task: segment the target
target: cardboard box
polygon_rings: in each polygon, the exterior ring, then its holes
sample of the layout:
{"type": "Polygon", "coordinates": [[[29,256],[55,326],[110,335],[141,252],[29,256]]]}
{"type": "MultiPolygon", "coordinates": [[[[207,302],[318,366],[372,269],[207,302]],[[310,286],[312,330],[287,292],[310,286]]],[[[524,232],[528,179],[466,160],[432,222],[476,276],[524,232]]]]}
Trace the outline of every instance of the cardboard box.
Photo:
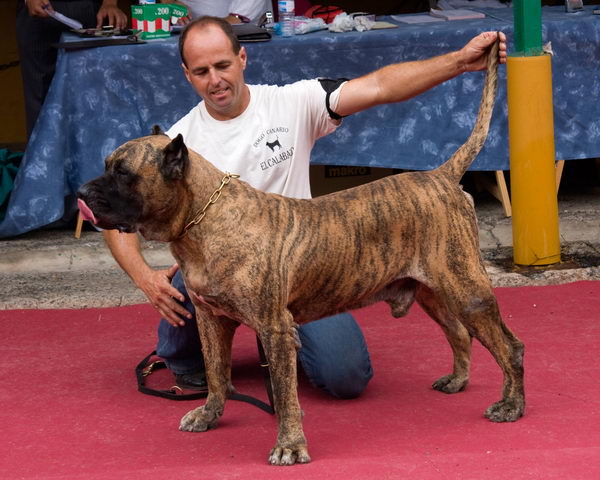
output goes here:
{"type": "Polygon", "coordinates": [[[188,15],[188,10],[186,6],[177,4],[170,4],[171,14],[171,22],[172,24],[176,24],[179,19],[188,15]]]}
{"type": "Polygon", "coordinates": [[[312,196],[315,197],[358,186],[393,174],[397,172],[390,168],[359,167],[353,166],[338,166],[310,165],[310,180],[312,196]]]}
{"type": "Polygon", "coordinates": [[[187,9],[185,6],[173,4],[148,4],[144,5],[131,5],[132,19],[132,30],[141,31],[140,39],[152,39],[169,37],[171,33],[171,24],[175,24],[178,19],[187,15],[187,9]]]}

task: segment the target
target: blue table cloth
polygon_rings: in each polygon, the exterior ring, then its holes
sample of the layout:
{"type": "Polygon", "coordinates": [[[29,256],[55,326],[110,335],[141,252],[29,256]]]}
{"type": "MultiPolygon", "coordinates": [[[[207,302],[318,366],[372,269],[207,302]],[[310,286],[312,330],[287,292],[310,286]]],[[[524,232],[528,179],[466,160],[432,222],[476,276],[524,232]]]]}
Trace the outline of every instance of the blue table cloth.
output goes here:
{"type": "MultiPolygon", "coordinates": [[[[167,128],[194,106],[199,100],[182,73],[177,45],[178,36],[145,44],[60,51],[57,71],[19,171],[6,216],[0,225],[0,237],[13,236],[48,224],[64,216],[64,197],[71,195],[84,183],[102,173],[104,158],[123,142],[149,133],[153,123],[167,128]]],[[[435,168],[467,138],[474,123],[481,93],[483,72],[461,75],[407,102],[381,106],[345,119],[344,124],[336,133],[320,140],[313,151],[312,163],[319,164],[426,169],[435,168]]],[[[336,34],[325,31],[287,38],[275,37],[270,42],[245,44],[250,59],[245,78],[248,83],[282,84],[313,77],[356,77],[391,63],[427,58],[461,48],[469,39],[484,30],[501,30],[512,39],[512,9],[485,9],[486,19],[431,23],[419,25],[400,24],[396,29],[336,34]]],[[[566,14],[563,7],[544,7],[543,12],[543,39],[552,42],[556,158],[574,159],[600,156],[600,16],[593,16],[589,6],[583,13],[566,14]]],[[[498,96],[489,136],[481,154],[472,166],[474,170],[505,170],[509,167],[506,92],[506,68],[501,66],[498,96]]]]}

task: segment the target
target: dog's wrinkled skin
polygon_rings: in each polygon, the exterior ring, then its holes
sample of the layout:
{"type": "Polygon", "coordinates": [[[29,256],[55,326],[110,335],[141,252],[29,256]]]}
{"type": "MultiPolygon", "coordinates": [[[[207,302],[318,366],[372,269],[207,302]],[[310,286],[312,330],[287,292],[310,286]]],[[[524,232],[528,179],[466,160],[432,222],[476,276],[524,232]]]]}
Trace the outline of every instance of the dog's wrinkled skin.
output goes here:
{"type": "Polygon", "coordinates": [[[202,209],[225,176],[202,157],[187,150],[180,136],[172,141],[164,135],[153,135],[125,143],[107,159],[105,174],[81,188],[79,195],[93,211],[98,227],[140,233],[147,239],[171,242],[171,249],[183,272],[187,288],[194,304],[206,363],[209,392],[206,404],[184,415],[179,429],[198,432],[215,427],[231,390],[231,347],[235,328],[242,322],[255,330],[264,345],[270,365],[280,432],[268,462],[279,465],[310,462],[297,393],[296,351],[299,347],[298,324],[381,301],[389,303],[395,318],[405,315],[415,299],[442,328],[454,353],[453,371],[434,382],[433,388],[449,394],[464,390],[469,378],[471,339],[475,336],[493,355],[505,375],[501,400],[488,408],[484,415],[494,422],[516,421],[524,412],[523,345],[504,324],[480,256],[475,213],[471,200],[462,190],[458,182],[481,148],[487,135],[496,88],[497,55],[495,50],[489,56],[490,62],[478,121],[469,139],[446,164],[433,171],[406,173],[313,200],[296,200],[255,190],[243,181],[231,180],[216,203],[209,207],[203,220],[182,236],[186,224],[202,209]]]}

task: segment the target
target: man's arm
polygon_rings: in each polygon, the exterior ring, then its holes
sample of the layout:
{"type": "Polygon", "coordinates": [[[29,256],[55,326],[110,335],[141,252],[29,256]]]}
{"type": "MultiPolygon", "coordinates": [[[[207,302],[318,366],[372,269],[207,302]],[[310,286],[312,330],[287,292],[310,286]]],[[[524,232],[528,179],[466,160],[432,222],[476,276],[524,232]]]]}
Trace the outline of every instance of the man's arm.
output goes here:
{"type": "MultiPolygon", "coordinates": [[[[497,32],[484,32],[471,40],[460,50],[426,60],[400,63],[387,66],[360,78],[354,79],[343,85],[335,112],[343,117],[381,104],[400,102],[409,99],[467,71],[475,71],[484,69],[487,63],[487,54],[489,46],[497,39],[497,32]]],[[[504,34],[500,33],[501,42],[499,51],[500,63],[506,63],[506,38],[504,34]]]]}
{"type": "MultiPolygon", "coordinates": [[[[117,28],[122,29],[127,28],[127,17],[118,7],[118,0],[103,0],[102,4],[97,14],[97,28],[101,27],[105,18],[107,19],[109,24],[117,28]]],[[[27,0],[26,3],[30,16],[49,17],[48,12],[54,11],[49,0],[27,0]]]]}
{"type": "Polygon", "coordinates": [[[184,325],[183,317],[190,319],[191,315],[176,299],[183,303],[184,298],[180,292],[171,285],[171,279],[175,274],[178,268],[177,263],[167,270],[154,270],[146,262],[141,253],[140,242],[137,235],[120,233],[116,230],[103,230],[104,238],[114,258],[124,271],[129,275],[132,280],[144,293],[150,302],[169,323],[174,326],[180,326],[184,325]]]}

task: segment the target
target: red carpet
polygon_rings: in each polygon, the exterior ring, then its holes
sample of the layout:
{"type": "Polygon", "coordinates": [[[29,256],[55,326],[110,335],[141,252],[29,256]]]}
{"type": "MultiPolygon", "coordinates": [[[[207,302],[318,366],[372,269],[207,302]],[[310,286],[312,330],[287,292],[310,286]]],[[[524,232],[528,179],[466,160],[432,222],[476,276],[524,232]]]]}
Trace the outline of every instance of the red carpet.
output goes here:
{"type": "MultiPolygon", "coordinates": [[[[248,404],[230,401],[217,430],[197,434],[178,432],[179,418],[202,401],[174,402],[137,393],[133,368],[154,345],[157,315],[147,305],[110,309],[0,312],[0,337],[2,356],[0,403],[0,478],[5,479],[337,479],[600,479],[600,388],[597,356],[600,343],[600,282],[581,282],[558,286],[496,289],[504,320],[526,345],[525,359],[527,406],[525,417],[513,424],[493,424],[482,417],[485,408],[501,397],[501,373],[487,351],[475,343],[471,382],[465,392],[450,396],[431,390],[430,383],[451,369],[451,353],[438,326],[416,307],[406,319],[393,319],[384,303],[356,312],[370,347],[375,375],[363,397],[349,401],[335,400],[301,382],[300,394],[312,463],[290,467],[271,467],[265,463],[276,436],[275,418],[248,404]]],[[[234,352],[234,382],[241,392],[265,398],[252,332],[240,329],[234,352]]]]}

